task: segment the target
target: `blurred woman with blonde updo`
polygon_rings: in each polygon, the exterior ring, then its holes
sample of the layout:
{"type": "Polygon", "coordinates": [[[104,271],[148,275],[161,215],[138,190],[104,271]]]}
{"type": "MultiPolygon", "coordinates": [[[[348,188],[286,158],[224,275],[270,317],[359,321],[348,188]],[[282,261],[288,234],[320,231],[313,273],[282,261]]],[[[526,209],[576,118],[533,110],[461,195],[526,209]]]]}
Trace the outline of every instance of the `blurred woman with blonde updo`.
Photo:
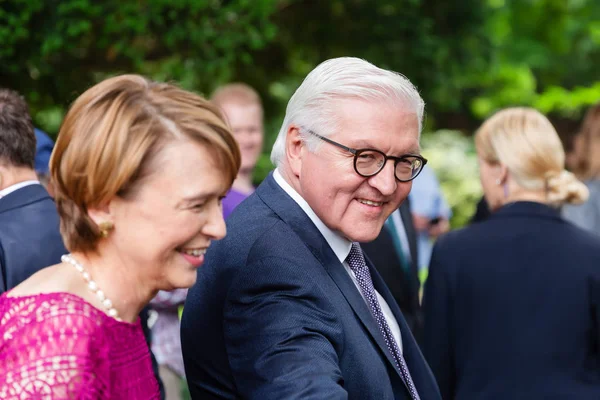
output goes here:
{"type": "Polygon", "coordinates": [[[555,129],[543,114],[528,108],[508,108],[487,119],[477,132],[475,138],[480,167],[480,175],[485,197],[493,213],[489,219],[443,236],[438,240],[434,249],[424,297],[425,329],[423,351],[437,379],[444,399],[494,400],[517,399],[600,399],[600,239],[562,219],[558,208],[563,205],[581,203],[589,197],[587,187],[564,168],[565,154],[555,129]]]}

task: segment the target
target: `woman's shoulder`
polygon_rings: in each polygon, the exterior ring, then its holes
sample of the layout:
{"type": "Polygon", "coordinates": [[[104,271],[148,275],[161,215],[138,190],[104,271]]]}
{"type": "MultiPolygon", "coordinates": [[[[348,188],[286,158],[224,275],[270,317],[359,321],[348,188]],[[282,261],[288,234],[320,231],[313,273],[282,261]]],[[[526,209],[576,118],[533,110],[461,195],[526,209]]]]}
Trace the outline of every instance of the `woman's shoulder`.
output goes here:
{"type": "Polygon", "coordinates": [[[135,323],[124,322],[107,315],[104,311],[99,309],[80,296],[67,292],[55,292],[12,296],[10,291],[0,296],[0,352],[3,344],[16,337],[26,338],[31,335],[39,335],[43,338],[50,336],[55,336],[58,331],[63,338],[72,338],[81,342],[92,341],[97,345],[103,343],[109,347],[117,337],[131,337],[138,336],[141,329],[139,318],[135,323]]]}
{"type": "Polygon", "coordinates": [[[61,382],[70,382],[68,390],[71,394],[96,391],[106,392],[109,373],[108,365],[109,351],[102,323],[101,311],[97,310],[83,299],[68,293],[56,292],[31,295],[13,296],[8,292],[0,297],[0,362],[5,368],[0,370],[0,397],[14,389],[18,395],[24,395],[28,398],[37,398],[38,392],[30,383],[34,381],[43,383],[49,391],[61,385],[61,382]],[[2,382],[17,382],[19,386],[2,385],[2,382]]]}
{"type": "Polygon", "coordinates": [[[104,321],[103,315],[109,317],[82,298],[73,294],[65,292],[55,292],[12,296],[10,291],[0,297],[0,333],[9,330],[14,330],[18,331],[32,329],[36,326],[42,326],[46,329],[55,329],[65,332],[71,329],[75,329],[81,334],[92,334],[94,330],[102,325],[104,321]]]}

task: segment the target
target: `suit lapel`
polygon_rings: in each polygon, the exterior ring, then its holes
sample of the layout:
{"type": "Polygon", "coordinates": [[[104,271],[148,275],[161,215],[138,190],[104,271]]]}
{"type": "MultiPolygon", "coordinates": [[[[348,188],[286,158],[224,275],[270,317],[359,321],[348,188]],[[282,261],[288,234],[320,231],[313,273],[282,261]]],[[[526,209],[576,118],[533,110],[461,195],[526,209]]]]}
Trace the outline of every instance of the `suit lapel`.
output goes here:
{"type": "MultiPolygon", "coordinates": [[[[376,343],[396,372],[400,376],[400,371],[396,368],[394,359],[386,345],[383,337],[371,312],[356,286],[343,266],[318,229],[297,203],[278,185],[270,174],[257,189],[256,193],[268,207],[272,209],[283,221],[287,223],[305,244],[322,265],[343,294],[359,320],[376,343]]],[[[375,270],[369,265],[370,270],[375,270]]]]}
{"type": "Polygon", "coordinates": [[[343,266],[335,256],[330,248],[329,250],[333,254],[333,259],[328,260],[325,258],[321,259],[315,254],[326,270],[338,287],[350,305],[356,315],[385,356],[385,357],[400,377],[400,371],[395,368],[395,360],[390,352],[380,331],[378,325],[361,294],[343,266]]]}
{"type": "Polygon", "coordinates": [[[427,394],[437,393],[440,399],[439,390],[435,379],[432,372],[426,362],[399,308],[392,295],[379,274],[373,266],[369,265],[371,272],[373,281],[375,288],[388,304],[399,326],[401,334],[403,347],[402,352],[412,378],[417,389],[422,399],[427,394]]]}

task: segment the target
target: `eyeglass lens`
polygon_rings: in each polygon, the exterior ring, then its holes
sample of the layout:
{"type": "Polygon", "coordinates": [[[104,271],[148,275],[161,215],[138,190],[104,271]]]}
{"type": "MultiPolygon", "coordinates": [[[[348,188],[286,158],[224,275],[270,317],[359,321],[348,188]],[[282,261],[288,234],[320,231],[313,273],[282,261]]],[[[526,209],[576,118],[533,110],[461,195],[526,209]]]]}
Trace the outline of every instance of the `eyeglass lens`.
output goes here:
{"type": "MultiPolygon", "coordinates": [[[[386,159],[384,154],[374,151],[369,150],[358,153],[355,158],[355,165],[358,173],[365,176],[372,176],[378,173],[384,166],[386,159]]],[[[419,158],[411,156],[405,156],[397,162],[395,169],[395,175],[397,179],[403,181],[410,180],[416,176],[420,171],[422,167],[422,162],[419,158]]]]}

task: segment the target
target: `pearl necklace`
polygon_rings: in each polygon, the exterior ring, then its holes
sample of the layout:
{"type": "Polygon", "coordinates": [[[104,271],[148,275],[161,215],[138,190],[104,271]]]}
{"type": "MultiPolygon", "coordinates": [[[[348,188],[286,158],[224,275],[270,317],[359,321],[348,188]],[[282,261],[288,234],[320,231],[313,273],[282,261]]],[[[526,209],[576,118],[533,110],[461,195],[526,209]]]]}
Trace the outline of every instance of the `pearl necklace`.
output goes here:
{"type": "Polygon", "coordinates": [[[61,261],[63,262],[72,264],[76,270],[80,272],[87,283],[89,290],[95,294],[107,310],[109,316],[114,318],[119,321],[121,321],[118,315],[118,311],[114,308],[111,300],[107,298],[102,290],[100,290],[96,282],[92,279],[90,275],[85,269],[82,264],[73,258],[70,254],[66,254],[61,257],[61,261]]]}

